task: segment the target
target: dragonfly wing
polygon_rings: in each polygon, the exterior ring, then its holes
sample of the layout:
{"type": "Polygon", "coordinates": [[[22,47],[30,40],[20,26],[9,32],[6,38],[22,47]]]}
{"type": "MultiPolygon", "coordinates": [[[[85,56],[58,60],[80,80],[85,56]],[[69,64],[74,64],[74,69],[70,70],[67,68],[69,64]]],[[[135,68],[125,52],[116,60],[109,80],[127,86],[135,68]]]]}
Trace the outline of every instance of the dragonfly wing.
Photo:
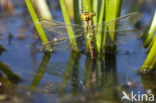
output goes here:
{"type": "Polygon", "coordinates": [[[96,34],[97,35],[102,34],[107,36],[106,42],[108,46],[116,45],[120,44],[125,43],[130,39],[137,38],[142,36],[142,32],[138,31],[140,30],[133,29],[133,25],[138,21],[141,19],[142,15],[141,13],[137,12],[132,12],[134,13],[130,13],[118,18],[117,18],[114,20],[109,21],[93,26],[94,30],[94,31],[96,34]],[[118,39],[115,41],[114,42],[114,38],[119,38],[122,37],[122,39],[118,39]]]}
{"type": "Polygon", "coordinates": [[[59,22],[52,20],[40,19],[40,22],[37,22],[41,24],[43,28],[46,33],[47,36],[51,36],[53,39],[53,35],[55,38],[56,36],[60,38],[63,37],[67,37],[68,32],[67,31],[67,27],[71,27],[73,30],[74,34],[79,34],[79,31],[84,31],[84,28],[82,26],[75,24],[67,24],[60,22],[59,22]]]}
{"type": "Polygon", "coordinates": [[[116,32],[124,30],[132,29],[131,27],[135,25],[142,17],[143,15],[141,13],[137,12],[131,12],[133,13],[129,13],[125,15],[120,17],[113,20],[108,21],[103,23],[100,23],[94,26],[92,27],[94,27],[96,31],[102,31],[105,29],[103,28],[108,28],[108,31],[106,32],[116,32]],[[114,27],[115,26],[117,27],[114,27]]]}
{"type": "Polygon", "coordinates": [[[54,40],[47,42],[49,43],[44,43],[43,46],[47,45],[48,44],[51,46],[54,51],[61,51],[59,50],[64,51],[77,50],[77,45],[71,45],[70,41],[75,40],[77,40],[77,44],[82,48],[84,47],[84,43],[83,43],[85,38],[84,37],[83,32],[80,36],[80,34],[69,38],[64,37],[66,38],[61,38],[54,40]]]}
{"type": "Polygon", "coordinates": [[[61,77],[65,76],[64,75],[65,70],[67,66],[67,63],[65,62],[53,62],[55,63],[51,63],[47,66],[46,71],[48,73],[54,76],[61,77]]]}
{"type": "Polygon", "coordinates": [[[40,22],[37,22],[42,25],[43,28],[46,33],[46,35],[47,35],[50,42],[42,45],[50,44],[54,50],[62,50],[64,51],[69,50],[77,48],[76,47],[70,44],[70,41],[73,39],[78,39],[77,42],[78,40],[77,44],[81,44],[81,45],[82,47],[82,43],[80,43],[79,39],[80,40],[82,41],[83,39],[84,41],[85,33],[86,35],[85,30],[83,27],[83,26],[78,25],[74,24],[67,24],[67,25],[63,23],[52,20],[41,19],[40,22]],[[73,31],[75,36],[73,36],[69,38],[68,37],[67,27],[72,27],[73,31]]]}
{"type": "Polygon", "coordinates": [[[119,44],[123,44],[127,43],[127,41],[140,37],[143,35],[143,32],[140,31],[136,29],[128,29],[130,30],[119,31],[117,34],[117,40],[115,44],[118,45],[119,44]]]}
{"type": "Polygon", "coordinates": [[[128,30],[124,30],[116,32],[116,37],[115,38],[117,39],[112,40],[109,34],[109,32],[107,32],[105,33],[106,37],[106,46],[112,46],[120,44],[124,44],[128,42],[130,40],[135,39],[133,38],[138,38],[139,35],[140,37],[143,33],[140,31],[136,29],[130,29],[128,30]]]}

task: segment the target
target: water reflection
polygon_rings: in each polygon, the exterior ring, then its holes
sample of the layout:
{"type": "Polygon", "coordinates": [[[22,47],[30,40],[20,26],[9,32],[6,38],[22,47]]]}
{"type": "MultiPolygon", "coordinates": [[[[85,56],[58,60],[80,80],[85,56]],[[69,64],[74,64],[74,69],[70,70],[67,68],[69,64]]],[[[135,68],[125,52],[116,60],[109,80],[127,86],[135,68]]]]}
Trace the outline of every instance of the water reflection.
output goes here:
{"type": "Polygon", "coordinates": [[[30,101],[31,97],[30,99],[31,95],[31,92],[25,88],[16,86],[16,84],[22,81],[23,81],[17,74],[13,73],[9,67],[5,64],[1,62],[0,63],[0,102],[5,103],[25,103],[29,101],[30,101]]]}
{"type": "MultiPolygon", "coordinates": [[[[118,75],[116,71],[116,69],[115,62],[116,64],[115,54],[106,54],[103,59],[91,59],[87,56],[85,64],[82,66],[80,60],[81,62],[81,53],[78,53],[74,51],[71,51],[69,59],[67,63],[60,62],[60,66],[62,63],[62,67],[61,65],[59,70],[59,66],[58,63],[54,62],[54,64],[50,64],[52,70],[50,72],[50,68],[48,64],[48,59],[46,61],[43,59],[42,63],[41,63],[37,73],[36,74],[29,89],[35,91],[39,83],[42,78],[45,71],[49,72],[51,75],[56,76],[60,78],[61,76],[62,80],[59,84],[58,80],[56,83],[56,81],[48,82],[40,87],[39,88],[39,92],[42,94],[50,95],[51,94],[55,95],[59,95],[59,98],[56,99],[60,101],[61,102],[69,102],[67,103],[73,102],[71,103],[80,102],[85,102],[89,103],[96,102],[110,101],[112,102],[120,100],[120,96],[118,95],[120,90],[118,89],[119,85],[118,80],[118,75]],[[64,72],[60,73],[58,73],[62,70],[64,72]],[[107,61],[105,61],[105,58],[107,58],[107,61]],[[57,70],[55,70],[55,67],[57,67],[57,70]],[[111,58],[111,59],[108,58],[112,57],[111,58]],[[44,60],[45,62],[43,63],[44,60]],[[84,74],[83,76],[81,75],[84,74]]],[[[47,54],[48,58],[50,58],[47,54]]]]}
{"type": "Polygon", "coordinates": [[[41,62],[37,72],[35,75],[31,84],[29,87],[29,88],[31,91],[35,91],[43,76],[45,71],[45,69],[48,64],[50,57],[50,53],[49,52],[45,52],[43,57],[42,62],[41,62]]]}
{"type": "MultiPolygon", "coordinates": [[[[116,62],[108,61],[106,63],[105,59],[99,60],[92,59],[88,58],[86,58],[85,68],[84,72],[84,76],[82,80],[80,79],[79,74],[79,69],[74,67],[72,71],[74,71],[75,74],[71,76],[71,93],[66,93],[66,94],[62,95],[63,100],[62,101],[62,102],[66,101],[71,102],[83,102],[92,103],[106,101],[114,101],[118,100],[118,96],[117,95],[118,93],[116,88],[118,83],[117,78],[117,76],[114,64],[116,62]],[[82,82],[80,87],[80,81],[83,81],[83,84],[82,82]],[[67,95],[68,94],[69,96],[70,98],[67,99],[67,95]],[[63,98],[64,97],[66,97],[66,98],[63,98]],[[111,67],[110,65],[111,63],[111,67]],[[74,99],[73,97],[74,95],[74,99]]],[[[113,57],[111,53],[108,57],[113,57]]],[[[61,93],[65,88],[64,86],[64,89],[61,89],[61,93]]],[[[109,59],[111,60],[115,60],[115,58],[113,59],[109,59]]],[[[77,64],[78,66],[81,64],[77,64]]],[[[69,79],[69,75],[68,73],[68,77],[69,79]]],[[[78,61],[77,59],[76,61],[78,61]]],[[[72,67],[71,65],[70,67],[72,67]]]]}
{"type": "Polygon", "coordinates": [[[141,80],[143,85],[144,90],[147,94],[151,94],[151,93],[155,95],[156,95],[156,84],[155,86],[156,82],[156,79],[155,81],[156,75],[156,71],[154,71],[144,74],[142,72],[141,76],[141,80]]]}
{"type": "MultiPolygon", "coordinates": [[[[38,50],[33,48],[37,48],[38,42],[36,41],[31,45],[30,42],[32,42],[32,38],[26,38],[26,40],[22,37],[32,37],[28,35],[33,33],[34,30],[31,19],[25,6],[24,1],[14,0],[18,2],[15,7],[17,14],[8,17],[3,13],[0,17],[0,33],[3,39],[2,43],[6,49],[4,49],[0,44],[0,55],[7,49],[8,51],[3,54],[0,58],[2,62],[0,62],[1,71],[0,76],[0,102],[5,102],[1,100],[3,100],[7,103],[22,103],[27,102],[30,97],[35,101],[41,101],[45,99],[45,101],[51,103],[52,101],[66,103],[78,103],[82,102],[86,103],[97,103],[101,102],[108,103],[119,103],[122,96],[122,91],[124,90],[129,92],[133,90],[136,91],[140,90],[143,92],[156,94],[155,91],[155,72],[146,74],[136,75],[135,72],[136,69],[131,69],[134,65],[136,68],[136,64],[142,62],[140,58],[130,64],[131,59],[135,60],[134,58],[139,56],[136,52],[136,55],[128,54],[130,56],[124,55],[126,59],[123,60],[124,64],[126,61],[127,65],[125,66],[126,70],[122,70],[121,67],[123,67],[122,63],[119,63],[120,69],[119,71],[123,71],[125,74],[119,74],[116,68],[116,54],[106,54],[103,59],[97,60],[92,60],[80,53],[71,52],[70,56],[68,61],[58,62],[54,59],[62,59],[67,58],[67,56],[63,57],[64,56],[52,58],[50,54],[44,53],[44,56],[39,66],[38,65],[38,61],[40,61],[40,57],[42,54],[38,56],[38,50]],[[19,88],[21,78],[15,74],[15,73],[19,74],[25,80],[21,83],[27,84],[27,83],[31,82],[29,89],[36,92],[42,96],[35,95],[38,98],[36,99],[32,96],[30,91],[25,90],[26,86],[19,88]],[[28,79],[31,74],[30,71],[38,66],[38,70],[32,81],[28,79]],[[18,39],[12,41],[12,37],[9,32],[16,38],[18,33],[22,39],[22,42],[16,40],[18,39]],[[126,74],[129,74],[131,79],[132,77],[134,82],[128,80],[126,74]],[[5,64],[10,66],[10,68],[1,68],[5,64]],[[8,41],[5,41],[6,34],[9,34],[8,41]],[[48,63],[50,58],[55,61],[50,64],[48,63]],[[31,55],[32,59],[29,58],[29,51],[31,50],[31,55]],[[29,43],[32,48],[29,50],[28,47],[29,43]],[[17,76],[6,76],[11,74],[10,73],[17,76]],[[47,76],[46,81],[44,76],[47,76]],[[12,45],[8,46],[7,43],[12,45]],[[130,68],[129,72],[127,68],[130,68]],[[44,96],[45,98],[39,98],[44,96]],[[18,86],[15,84],[19,83],[18,86]],[[141,81],[139,80],[141,76],[141,81]],[[7,74],[4,72],[7,71],[7,74]],[[131,67],[127,67],[130,65],[131,67]]],[[[146,16],[149,16],[145,20],[147,24],[155,9],[154,2],[150,6],[147,2],[142,5],[142,10],[146,16]]],[[[57,19],[60,17],[61,11],[53,11],[57,19]]],[[[139,49],[135,49],[140,53],[139,49]]],[[[34,36],[33,41],[35,37],[34,36]]]]}

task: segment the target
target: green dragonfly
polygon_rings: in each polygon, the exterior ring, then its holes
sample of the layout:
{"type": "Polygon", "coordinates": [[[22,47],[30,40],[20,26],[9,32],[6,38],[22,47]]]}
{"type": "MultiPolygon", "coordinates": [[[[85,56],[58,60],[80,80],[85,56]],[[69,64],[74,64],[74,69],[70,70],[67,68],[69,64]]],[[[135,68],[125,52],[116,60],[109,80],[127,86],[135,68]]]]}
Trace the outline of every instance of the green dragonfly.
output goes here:
{"type": "Polygon", "coordinates": [[[130,39],[139,37],[143,34],[139,31],[131,28],[135,23],[141,19],[142,15],[141,13],[137,12],[135,12],[129,13],[116,19],[105,22],[98,24],[94,24],[93,26],[92,20],[95,15],[94,13],[89,12],[85,12],[81,14],[81,18],[83,21],[83,26],[75,24],[69,24],[69,25],[64,23],[55,21],[53,20],[49,20],[41,19],[40,23],[44,29],[50,41],[48,43],[42,44],[45,45],[49,44],[51,45],[53,50],[58,49],[64,50],[63,49],[69,50],[69,48],[73,49],[76,48],[72,45],[70,45],[70,39],[75,39],[77,40],[77,44],[81,47],[84,47],[85,43],[85,38],[87,37],[89,45],[89,47],[90,47],[88,51],[89,51],[92,58],[96,57],[95,45],[93,41],[94,35],[96,35],[101,34],[97,32],[104,32],[104,36],[110,33],[118,34],[114,36],[118,37],[118,36],[124,39],[113,40],[111,39],[106,39],[106,46],[111,46],[120,44],[125,43],[130,39]],[[72,27],[74,32],[75,36],[69,38],[67,34],[68,34],[67,29],[68,26],[72,27]],[[118,26],[115,28],[109,28],[109,30],[106,30],[104,27],[114,26],[114,24],[118,26]]]}

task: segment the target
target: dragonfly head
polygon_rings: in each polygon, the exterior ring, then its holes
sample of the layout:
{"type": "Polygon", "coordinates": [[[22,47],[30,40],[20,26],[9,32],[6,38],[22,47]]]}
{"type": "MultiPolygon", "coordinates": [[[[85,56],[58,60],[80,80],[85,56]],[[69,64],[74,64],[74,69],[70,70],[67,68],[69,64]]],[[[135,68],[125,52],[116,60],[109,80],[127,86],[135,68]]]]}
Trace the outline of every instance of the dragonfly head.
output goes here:
{"type": "Polygon", "coordinates": [[[84,13],[80,14],[81,18],[83,21],[87,21],[92,20],[95,15],[95,13],[89,12],[82,12],[84,13]]]}

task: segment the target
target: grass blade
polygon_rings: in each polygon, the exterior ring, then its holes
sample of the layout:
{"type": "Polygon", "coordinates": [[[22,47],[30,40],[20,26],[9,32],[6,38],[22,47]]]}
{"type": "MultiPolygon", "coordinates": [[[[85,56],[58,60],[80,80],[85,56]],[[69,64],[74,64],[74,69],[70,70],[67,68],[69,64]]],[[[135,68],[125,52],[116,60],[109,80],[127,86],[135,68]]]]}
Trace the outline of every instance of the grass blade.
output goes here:
{"type": "MultiPolygon", "coordinates": [[[[65,24],[69,24],[67,25],[71,24],[70,19],[68,15],[67,9],[66,8],[65,1],[64,0],[60,0],[60,3],[63,15],[65,22],[65,24]]],[[[73,27],[68,26],[67,29],[68,35],[70,39],[71,37],[70,41],[71,45],[75,47],[76,50],[78,50],[78,46],[76,42],[76,39],[72,38],[73,36],[74,38],[74,32],[72,28],[73,27]]]]}
{"type": "Polygon", "coordinates": [[[73,0],[74,8],[74,23],[77,24],[81,25],[80,11],[79,7],[81,6],[78,6],[82,4],[78,4],[81,2],[78,2],[82,0],[73,0]]]}
{"type": "MultiPolygon", "coordinates": [[[[153,35],[156,30],[156,10],[155,13],[149,25],[145,31],[143,37],[144,40],[145,38],[144,45],[146,48],[148,44],[149,44],[153,37],[153,35]]],[[[152,42],[151,41],[151,43],[152,43],[152,42]]]]}
{"type": "Polygon", "coordinates": [[[83,0],[83,11],[93,12],[92,11],[92,0],[83,0]]]}
{"type": "MultiPolygon", "coordinates": [[[[41,25],[37,22],[39,22],[39,20],[32,5],[30,0],[25,0],[26,4],[27,7],[29,11],[33,21],[35,25],[37,31],[42,41],[42,43],[47,43],[48,41],[48,40],[41,25]]],[[[51,49],[49,45],[46,45],[46,50],[50,50],[51,52],[51,49]]]]}
{"type": "MultiPolygon", "coordinates": [[[[102,44],[101,46],[102,42],[102,32],[97,31],[97,33],[98,33],[100,34],[96,34],[96,43],[97,51],[100,55],[101,53],[101,48],[102,44]]],[[[105,16],[105,7],[106,3],[105,0],[102,1],[102,2],[100,15],[99,16],[99,22],[97,23],[101,23],[104,22],[105,16]]]]}
{"type": "MultiPolygon", "coordinates": [[[[156,41],[155,41],[149,52],[147,57],[145,61],[144,62],[144,63],[140,69],[140,70],[138,71],[143,72],[149,71],[153,69],[156,63],[156,51],[155,53],[156,47],[156,41]]],[[[155,33],[155,35],[156,35],[156,34],[155,33]]]]}
{"type": "Polygon", "coordinates": [[[155,13],[149,25],[144,33],[143,38],[145,39],[144,44],[145,47],[147,47],[148,45],[149,51],[148,55],[145,61],[144,62],[144,63],[140,69],[140,71],[149,71],[153,69],[156,63],[156,51],[155,53],[156,47],[156,33],[155,34],[153,33],[156,32],[156,15],[156,10],[155,13]],[[152,36],[154,35],[154,37],[152,36]]]}
{"type": "MultiPolygon", "coordinates": [[[[122,3],[122,0],[114,0],[116,1],[112,0],[103,0],[102,3],[101,7],[101,11],[99,15],[99,22],[97,23],[103,23],[101,22],[109,21],[116,18],[120,16],[122,3]]],[[[112,40],[116,39],[114,37],[114,33],[107,35],[105,31],[104,33],[102,32],[98,32],[100,31],[96,32],[100,34],[96,34],[96,42],[97,50],[98,54],[102,54],[103,52],[104,50],[105,52],[106,40],[107,36],[109,36],[112,40]]],[[[115,24],[108,27],[107,28],[106,26],[101,28],[106,28],[104,29],[109,31],[110,27],[112,30],[116,28],[116,24],[114,23],[115,24]]]]}

